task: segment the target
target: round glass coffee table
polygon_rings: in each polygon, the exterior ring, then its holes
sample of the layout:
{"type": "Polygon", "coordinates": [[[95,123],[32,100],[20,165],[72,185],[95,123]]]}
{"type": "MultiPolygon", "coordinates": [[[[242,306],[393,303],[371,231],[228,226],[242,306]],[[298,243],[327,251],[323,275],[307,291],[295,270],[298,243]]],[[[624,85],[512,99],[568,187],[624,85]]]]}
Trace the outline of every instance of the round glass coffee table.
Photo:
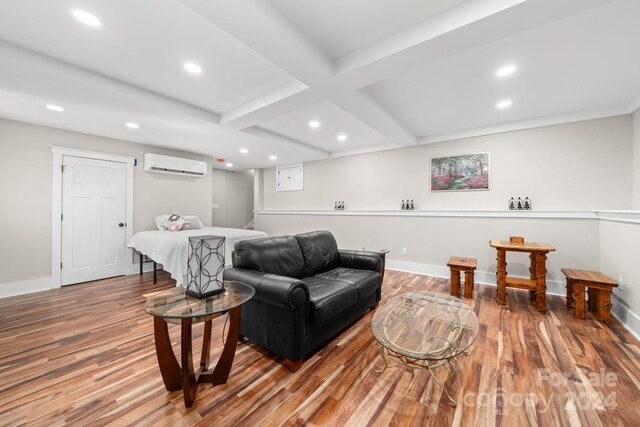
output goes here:
{"type": "Polygon", "coordinates": [[[253,297],[255,291],[252,286],[240,282],[224,281],[225,288],[224,292],[202,300],[187,296],[183,287],[178,287],[157,294],[147,300],[144,308],[147,313],[154,316],[154,335],[157,357],[161,373],[167,391],[183,389],[185,407],[191,407],[196,397],[198,384],[203,383],[222,384],[226,383],[233,361],[237,344],[240,315],[240,306],[253,297]],[[229,326],[223,351],[214,369],[209,371],[209,361],[211,338],[212,320],[226,313],[229,312],[229,326]],[[192,349],[192,324],[205,322],[200,368],[194,373],[192,349]],[[178,363],[172,348],[167,323],[181,324],[181,364],[178,363]]]}
{"type": "Polygon", "coordinates": [[[445,294],[430,292],[412,292],[391,298],[378,308],[372,320],[372,332],[379,344],[379,350],[384,362],[384,368],[375,374],[380,375],[389,366],[389,358],[397,362],[394,366],[402,365],[410,367],[428,370],[433,378],[443,389],[452,405],[456,407],[457,403],[451,396],[448,389],[434,375],[433,369],[444,365],[449,374],[447,381],[459,370],[458,356],[462,354],[467,355],[466,351],[477,337],[479,326],[476,314],[468,305],[459,299],[445,294]]]}

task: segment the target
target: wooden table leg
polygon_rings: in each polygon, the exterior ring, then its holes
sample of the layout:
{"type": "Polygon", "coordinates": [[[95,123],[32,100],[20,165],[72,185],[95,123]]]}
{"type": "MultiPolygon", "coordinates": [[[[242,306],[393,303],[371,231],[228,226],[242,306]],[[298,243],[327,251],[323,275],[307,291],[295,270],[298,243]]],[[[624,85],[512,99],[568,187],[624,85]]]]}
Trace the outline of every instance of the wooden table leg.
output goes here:
{"type": "Polygon", "coordinates": [[[596,315],[599,320],[608,325],[611,324],[611,290],[600,290],[598,294],[596,315]]]}
{"type": "Polygon", "coordinates": [[[597,303],[599,291],[599,289],[595,288],[587,288],[588,300],[588,311],[594,313],[594,316],[597,310],[597,303]]]}
{"type": "Polygon", "coordinates": [[[238,340],[237,339],[239,331],[240,316],[242,307],[238,306],[230,310],[229,315],[229,327],[224,347],[219,360],[212,374],[212,381],[213,385],[226,383],[231,369],[234,358],[238,340]]]}
{"type": "Polygon", "coordinates": [[[574,284],[573,288],[574,310],[574,317],[578,319],[585,319],[585,291],[584,286],[574,284]]]}
{"type": "Polygon", "coordinates": [[[192,346],[192,318],[183,318],[181,321],[181,351],[182,373],[182,387],[185,407],[191,407],[195,401],[198,385],[195,377],[193,361],[192,346]]]}
{"type": "Polygon", "coordinates": [[[567,308],[571,309],[571,307],[572,309],[574,304],[573,297],[573,280],[567,277],[566,282],[566,298],[567,308]]]}
{"type": "Polygon", "coordinates": [[[502,249],[497,248],[497,302],[502,305],[506,305],[506,279],[507,275],[506,268],[507,265],[506,260],[506,251],[502,249]]]}
{"type": "Polygon", "coordinates": [[[451,268],[450,271],[451,277],[450,282],[451,286],[450,293],[453,296],[457,296],[459,292],[460,280],[460,271],[454,268],[451,268]]]}
{"type": "Polygon", "coordinates": [[[546,310],[546,254],[541,252],[536,252],[535,255],[536,260],[535,264],[536,268],[536,307],[538,311],[542,311],[546,310]]]}
{"type": "Polygon", "coordinates": [[[204,325],[203,340],[202,350],[200,362],[200,371],[203,372],[209,370],[209,363],[211,342],[212,320],[207,320],[204,325]]]}
{"type": "Polygon", "coordinates": [[[464,297],[467,298],[472,298],[473,296],[474,278],[474,271],[472,270],[467,270],[465,271],[464,292],[464,297]]]}
{"type": "Polygon", "coordinates": [[[178,390],[182,387],[181,370],[172,348],[171,342],[168,331],[168,326],[162,317],[154,317],[154,336],[156,353],[160,370],[165,386],[168,391],[178,390]]]}
{"type": "Polygon", "coordinates": [[[229,311],[229,326],[223,350],[213,372],[209,373],[201,373],[198,377],[198,383],[210,383],[215,385],[224,384],[226,383],[230,372],[235,355],[238,339],[240,317],[241,307],[237,306],[229,311]]]}
{"type": "MultiPolygon", "coordinates": [[[[532,280],[536,280],[536,262],[537,256],[536,258],[535,253],[531,252],[529,256],[530,260],[530,268],[529,266],[530,278],[532,280]]],[[[536,300],[536,291],[534,290],[530,290],[529,293],[530,300],[532,301],[536,300]]]]}

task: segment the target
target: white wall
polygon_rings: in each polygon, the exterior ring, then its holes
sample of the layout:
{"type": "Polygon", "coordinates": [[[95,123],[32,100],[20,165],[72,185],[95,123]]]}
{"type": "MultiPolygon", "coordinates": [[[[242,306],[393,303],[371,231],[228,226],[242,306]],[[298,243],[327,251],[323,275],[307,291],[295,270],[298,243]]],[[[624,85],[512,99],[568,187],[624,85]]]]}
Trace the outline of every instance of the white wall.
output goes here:
{"type": "Polygon", "coordinates": [[[633,115],[633,210],[640,210],[640,108],[633,115]]]}
{"type": "MultiPolygon", "coordinates": [[[[561,211],[566,210],[631,210],[635,194],[640,191],[640,114],[628,115],[479,137],[314,162],[305,163],[304,192],[275,192],[275,169],[265,169],[256,184],[265,211],[256,215],[256,228],[273,235],[295,233],[316,229],[327,229],[334,232],[341,248],[391,249],[387,257],[390,267],[447,276],[446,260],[454,255],[478,258],[478,282],[495,283],[496,253],[488,244],[490,239],[506,239],[512,235],[522,235],[528,241],[542,241],[556,247],[557,251],[548,255],[549,291],[564,294],[564,280],[559,268],[567,267],[602,271],[614,279],[623,276],[625,288],[614,307],[618,316],[632,319],[627,324],[640,335],[640,323],[635,324],[640,308],[640,278],[634,269],[640,243],[640,224],[611,222],[597,219],[482,218],[324,215],[268,213],[275,210],[331,210],[335,200],[344,200],[348,210],[372,210],[399,209],[401,199],[413,198],[419,210],[506,210],[509,196],[531,197],[535,210],[561,211]],[[491,191],[434,193],[429,191],[429,157],[469,153],[491,152],[491,191]],[[402,255],[402,248],[407,248],[407,255],[402,255]]],[[[528,258],[509,253],[509,274],[528,277],[528,258]]]]}
{"type": "Polygon", "coordinates": [[[640,271],[637,267],[640,254],[640,223],[628,223],[608,221],[600,221],[600,271],[617,281],[622,280],[622,289],[614,289],[614,295],[621,301],[614,301],[614,309],[616,302],[621,302],[632,310],[632,314],[618,309],[618,313],[614,312],[620,320],[627,324],[636,331],[640,331],[640,283],[640,271]]]}
{"type": "MultiPolygon", "coordinates": [[[[317,229],[328,229],[335,235],[340,248],[377,250],[382,249],[390,250],[387,259],[404,269],[425,269],[434,274],[448,276],[447,260],[452,256],[472,257],[478,260],[478,273],[479,281],[495,283],[496,262],[496,250],[489,247],[489,241],[494,239],[507,240],[510,235],[524,235],[528,241],[547,242],[558,250],[548,255],[548,280],[560,282],[564,279],[559,269],[567,266],[583,269],[593,269],[599,266],[600,237],[597,220],[514,218],[473,218],[427,217],[319,215],[259,215],[259,229],[271,235],[292,234],[317,229]],[[407,254],[403,255],[402,248],[407,248],[407,254]]],[[[528,277],[529,260],[527,255],[508,253],[509,275],[528,277]]]]}
{"type": "Polygon", "coordinates": [[[211,162],[206,157],[183,152],[40,126],[0,119],[0,251],[0,284],[51,277],[51,221],[52,155],[50,146],[55,145],[134,157],[138,158],[138,165],[134,170],[134,232],[156,228],[153,219],[158,214],[175,212],[198,215],[208,226],[211,222],[211,180],[208,176],[204,178],[179,177],[145,173],[142,164],[143,154],[149,152],[191,158],[211,162]]]}
{"type": "Polygon", "coordinates": [[[632,189],[632,119],[629,115],[485,136],[306,163],[304,167],[304,192],[275,192],[275,168],[264,169],[264,209],[332,209],[335,200],[345,200],[347,209],[399,209],[401,199],[414,199],[417,209],[456,209],[489,210],[506,209],[509,197],[528,196],[533,202],[534,208],[540,210],[631,209],[632,189]],[[490,191],[456,192],[429,192],[429,162],[431,157],[470,153],[490,151],[491,161],[490,191]]]}
{"type": "Polygon", "coordinates": [[[254,174],[253,170],[237,172],[214,169],[212,176],[213,181],[212,186],[213,195],[212,200],[212,222],[214,226],[237,228],[242,228],[248,224],[253,218],[254,200],[254,174]]]}

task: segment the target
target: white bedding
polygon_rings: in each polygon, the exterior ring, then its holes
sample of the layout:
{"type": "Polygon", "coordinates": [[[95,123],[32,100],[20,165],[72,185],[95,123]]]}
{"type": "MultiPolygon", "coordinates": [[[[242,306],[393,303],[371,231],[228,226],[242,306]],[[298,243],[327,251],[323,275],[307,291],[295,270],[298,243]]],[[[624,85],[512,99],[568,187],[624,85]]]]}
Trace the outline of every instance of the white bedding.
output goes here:
{"type": "Polygon", "coordinates": [[[260,231],[230,228],[206,227],[202,229],[180,231],[176,232],[155,230],[138,232],[132,238],[128,246],[147,256],[156,262],[162,264],[165,270],[171,273],[171,277],[176,280],[178,286],[182,285],[186,272],[188,252],[188,237],[195,236],[214,235],[225,236],[225,264],[231,265],[231,253],[237,241],[267,237],[266,233],[260,231]]]}

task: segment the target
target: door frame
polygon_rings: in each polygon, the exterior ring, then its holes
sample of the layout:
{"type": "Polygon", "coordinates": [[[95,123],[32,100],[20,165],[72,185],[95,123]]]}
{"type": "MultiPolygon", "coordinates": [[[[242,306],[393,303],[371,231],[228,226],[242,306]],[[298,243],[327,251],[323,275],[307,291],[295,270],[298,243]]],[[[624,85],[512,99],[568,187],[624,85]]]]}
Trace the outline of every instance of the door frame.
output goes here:
{"type": "Polygon", "coordinates": [[[62,210],[62,174],[63,156],[71,156],[91,159],[117,162],[126,164],[125,214],[125,221],[127,225],[125,231],[125,275],[134,274],[135,270],[133,262],[133,249],[126,247],[126,242],[130,241],[133,234],[133,174],[136,159],[134,157],[91,151],[52,145],[51,150],[53,155],[52,174],[52,250],[51,263],[52,279],[51,288],[61,288],[61,274],[62,226],[61,220],[62,210]]]}

